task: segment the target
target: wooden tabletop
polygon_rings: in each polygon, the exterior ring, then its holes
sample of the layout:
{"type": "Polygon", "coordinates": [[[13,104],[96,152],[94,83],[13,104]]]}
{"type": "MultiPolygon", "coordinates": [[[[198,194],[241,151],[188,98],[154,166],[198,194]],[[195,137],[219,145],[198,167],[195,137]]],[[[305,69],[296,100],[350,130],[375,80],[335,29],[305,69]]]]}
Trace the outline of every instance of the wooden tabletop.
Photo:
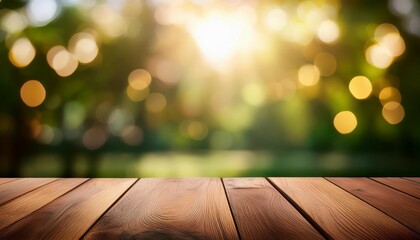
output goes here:
{"type": "Polygon", "coordinates": [[[0,239],[197,239],[420,239],[420,178],[274,178],[181,178],[177,179],[161,178],[124,179],[44,178],[0,178],[0,239]]]}

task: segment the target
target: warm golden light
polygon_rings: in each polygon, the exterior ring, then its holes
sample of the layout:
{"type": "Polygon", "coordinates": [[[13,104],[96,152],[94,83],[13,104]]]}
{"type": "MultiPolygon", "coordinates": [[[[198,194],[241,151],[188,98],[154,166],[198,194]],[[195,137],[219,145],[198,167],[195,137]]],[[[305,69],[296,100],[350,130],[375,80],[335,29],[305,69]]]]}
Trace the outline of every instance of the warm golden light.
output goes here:
{"type": "Polygon", "coordinates": [[[93,35],[89,33],[85,32],[75,34],[70,40],[69,43],[69,49],[72,54],[77,58],[80,63],[82,63],[86,64],[91,62],[95,59],[98,54],[99,49],[98,48],[96,41],[93,35]]]}
{"type": "Polygon", "coordinates": [[[401,36],[397,33],[389,33],[382,38],[380,42],[380,45],[388,49],[393,56],[396,57],[397,57],[403,54],[405,50],[405,43],[401,36]]]}
{"type": "Polygon", "coordinates": [[[392,63],[394,59],[392,54],[390,50],[387,48],[379,44],[377,44],[370,46],[366,51],[366,58],[368,62],[369,63],[374,66],[378,68],[384,69],[390,66],[392,63]]]}
{"type": "Polygon", "coordinates": [[[231,61],[235,54],[239,53],[242,49],[246,49],[248,51],[254,47],[253,41],[255,37],[255,31],[252,30],[252,19],[249,15],[249,11],[241,11],[241,7],[239,10],[230,13],[216,12],[212,12],[203,18],[196,21],[189,26],[190,31],[205,60],[215,67],[219,68],[231,61]]]}
{"type": "Polygon", "coordinates": [[[25,82],[21,88],[20,91],[21,98],[24,103],[28,106],[31,107],[36,107],[43,103],[43,100],[44,102],[46,96],[46,92],[44,86],[39,81],[35,80],[30,80],[26,82],[25,82]]]}
{"type": "Polygon", "coordinates": [[[116,11],[113,8],[106,4],[99,4],[92,9],[91,16],[93,21],[101,31],[104,35],[104,36],[112,39],[120,36],[126,33],[127,29],[127,23],[123,17],[116,11]]]}
{"type": "Polygon", "coordinates": [[[356,128],[357,124],[357,120],[355,115],[350,111],[342,111],[337,114],[334,119],[334,126],[339,133],[344,134],[348,134],[352,132],[356,128]]]}
{"type": "Polygon", "coordinates": [[[317,33],[318,38],[322,41],[326,43],[332,43],[336,41],[339,37],[340,31],[338,26],[335,22],[330,20],[325,20],[327,21],[323,21],[318,28],[317,33]]]}
{"type": "Polygon", "coordinates": [[[136,90],[142,90],[146,88],[150,85],[151,81],[152,80],[150,75],[146,70],[142,69],[136,69],[129,74],[128,79],[129,86],[136,90]]]}
{"type": "Polygon", "coordinates": [[[5,31],[10,33],[14,33],[22,31],[23,29],[27,27],[27,21],[25,17],[20,13],[15,11],[4,9],[2,11],[3,16],[2,16],[0,24],[1,24],[1,28],[5,31]]]}
{"type": "Polygon", "coordinates": [[[357,99],[365,99],[371,94],[372,90],[372,85],[369,79],[363,76],[356,76],[350,81],[349,85],[349,89],[352,95],[357,99]]]}
{"type": "Polygon", "coordinates": [[[320,73],[317,67],[313,65],[309,64],[305,65],[304,65],[299,69],[298,74],[298,79],[301,84],[305,86],[312,86],[316,84],[319,80],[320,76],[320,73]]]}
{"type": "Polygon", "coordinates": [[[180,70],[172,61],[166,60],[159,60],[156,62],[155,69],[155,76],[162,82],[169,85],[173,85],[178,83],[182,75],[180,70]]]}
{"type": "Polygon", "coordinates": [[[16,40],[11,48],[9,52],[9,59],[14,66],[18,67],[25,67],[29,65],[35,57],[36,51],[29,39],[25,38],[21,38],[17,40],[16,40]]]}
{"type": "Polygon", "coordinates": [[[388,23],[382,23],[376,27],[374,34],[374,39],[378,42],[379,42],[383,39],[382,38],[391,33],[394,33],[399,34],[399,31],[397,27],[392,24],[388,23]]]}
{"type": "Polygon", "coordinates": [[[130,99],[131,100],[135,102],[139,102],[145,100],[149,93],[149,88],[145,88],[140,90],[137,90],[133,88],[129,85],[126,90],[127,95],[130,99]]]}
{"type": "Polygon", "coordinates": [[[382,109],[382,114],[384,118],[388,123],[392,124],[396,124],[400,123],[403,119],[405,115],[405,112],[403,107],[400,103],[396,102],[389,102],[385,104],[382,109]]]}
{"type": "Polygon", "coordinates": [[[383,105],[384,105],[388,102],[396,102],[400,103],[401,101],[401,95],[398,89],[394,87],[386,87],[382,89],[379,95],[379,98],[382,104],[383,105]]]}
{"type": "Polygon", "coordinates": [[[65,49],[63,46],[55,46],[48,51],[47,56],[47,60],[49,64],[56,72],[59,76],[65,77],[69,76],[74,73],[78,66],[78,61],[76,57],[65,49]]]}
{"type": "Polygon", "coordinates": [[[404,40],[400,35],[398,29],[392,24],[385,23],[380,25],[375,29],[374,38],[377,43],[372,45],[367,49],[365,54],[368,62],[372,65],[379,68],[384,69],[390,66],[394,60],[394,58],[399,56],[403,54],[405,50],[405,44],[404,40]]]}
{"type": "Polygon", "coordinates": [[[279,7],[274,7],[276,8],[272,8],[266,13],[265,18],[265,24],[268,29],[272,31],[279,31],[283,29],[286,24],[287,20],[287,14],[283,9],[279,7]]]}
{"type": "Polygon", "coordinates": [[[150,93],[146,100],[146,107],[148,111],[156,113],[161,112],[166,106],[166,99],[164,95],[160,93],[156,92],[152,92],[154,93],[150,93]]]}

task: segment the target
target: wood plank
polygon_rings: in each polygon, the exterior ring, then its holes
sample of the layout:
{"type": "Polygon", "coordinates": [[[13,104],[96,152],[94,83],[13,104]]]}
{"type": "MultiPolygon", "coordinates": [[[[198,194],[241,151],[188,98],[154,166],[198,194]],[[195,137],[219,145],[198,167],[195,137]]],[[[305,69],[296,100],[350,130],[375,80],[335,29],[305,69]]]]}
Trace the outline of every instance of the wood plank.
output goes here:
{"type": "Polygon", "coordinates": [[[332,238],[337,239],[420,239],[419,235],[390,217],[323,178],[270,178],[271,181],[292,200],[332,238]]]}
{"type": "Polygon", "coordinates": [[[234,223],[221,180],[216,178],[191,178],[189,179],[140,179],[120,201],[111,208],[87,234],[84,239],[183,239],[238,239],[234,223]]]}
{"type": "Polygon", "coordinates": [[[1,184],[5,183],[10,182],[18,179],[16,178],[0,178],[0,184],[1,184]]]}
{"type": "Polygon", "coordinates": [[[349,192],[372,205],[411,229],[420,234],[420,200],[400,192],[394,189],[382,184],[366,178],[326,178],[330,181],[349,192]]]}
{"type": "Polygon", "coordinates": [[[43,207],[17,222],[6,228],[0,232],[0,239],[79,239],[110,206],[137,180],[135,179],[91,179],[75,189],[51,202],[43,207]]]}
{"type": "Polygon", "coordinates": [[[400,178],[380,178],[374,177],[376,178],[370,178],[372,179],[379,182],[396,189],[400,191],[420,199],[420,184],[404,179],[400,178]]]}
{"type": "Polygon", "coordinates": [[[0,206],[0,230],[6,227],[19,220],[40,208],[47,204],[53,200],[69,191],[75,187],[86,181],[88,179],[80,179],[75,178],[71,179],[61,179],[52,182],[20,196],[0,206]]]}
{"type": "Polygon", "coordinates": [[[403,179],[405,179],[418,183],[420,183],[420,177],[403,177],[403,179]]]}
{"type": "Polygon", "coordinates": [[[0,185],[0,205],[14,198],[32,190],[51,182],[57,180],[56,178],[23,178],[8,182],[0,185]]]}
{"type": "Polygon", "coordinates": [[[224,178],[223,181],[225,185],[230,204],[241,239],[245,240],[248,239],[324,239],[315,229],[265,178],[224,178]]]}

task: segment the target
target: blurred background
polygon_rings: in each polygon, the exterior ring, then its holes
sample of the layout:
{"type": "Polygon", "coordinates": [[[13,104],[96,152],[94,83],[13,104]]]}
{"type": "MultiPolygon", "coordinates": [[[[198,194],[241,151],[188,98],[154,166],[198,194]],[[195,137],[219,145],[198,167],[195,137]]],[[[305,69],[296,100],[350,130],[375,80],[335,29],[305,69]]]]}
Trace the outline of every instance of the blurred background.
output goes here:
{"type": "Polygon", "coordinates": [[[420,176],[420,2],[413,0],[366,1],[358,0],[275,1],[271,0],[37,0],[23,1],[0,0],[0,162],[0,176],[127,177],[255,176],[420,176]]]}

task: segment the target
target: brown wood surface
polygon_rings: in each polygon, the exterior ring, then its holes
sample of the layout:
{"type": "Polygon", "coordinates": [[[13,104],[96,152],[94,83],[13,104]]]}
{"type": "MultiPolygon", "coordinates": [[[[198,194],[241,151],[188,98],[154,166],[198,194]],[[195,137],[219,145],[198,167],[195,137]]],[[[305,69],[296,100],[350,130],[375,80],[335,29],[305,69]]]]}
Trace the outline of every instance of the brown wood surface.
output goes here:
{"type": "Polygon", "coordinates": [[[0,185],[4,183],[10,182],[18,179],[16,178],[0,178],[0,185]]]}
{"type": "Polygon", "coordinates": [[[391,188],[367,178],[326,178],[330,181],[349,192],[370,204],[418,233],[420,233],[420,200],[391,188]]]}
{"type": "Polygon", "coordinates": [[[2,204],[14,198],[32,190],[51,182],[56,180],[58,179],[50,178],[24,178],[13,181],[7,182],[3,184],[0,185],[0,204],[2,204]]]}
{"type": "Polygon", "coordinates": [[[119,202],[114,205],[88,233],[84,238],[88,239],[238,239],[234,223],[230,211],[221,180],[216,178],[192,178],[190,179],[140,179],[124,196],[119,202]]]}
{"type": "Polygon", "coordinates": [[[405,226],[373,207],[323,178],[268,178],[301,208],[314,221],[331,237],[335,239],[420,239],[419,235],[405,226]]]}
{"type": "Polygon", "coordinates": [[[0,226],[0,230],[6,227],[28,215],[38,209],[60,196],[87,180],[88,179],[60,179],[47,184],[36,189],[11,200],[0,206],[0,217],[0,226]]]}
{"type": "Polygon", "coordinates": [[[417,183],[420,183],[420,177],[405,177],[403,178],[417,183]]]}
{"type": "Polygon", "coordinates": [[[91,179],[75,189],[60,197],[0,232],[0,239],[79,239],[110,206],[137,180],[135,179],[91,179]]]}
{"type": "Polygon", "coordinates": [[[417,183],[412,181],[400,178],[371,178],[374,180],[382,183],[398,190],[405,193],[420,199],[420,184],[417,183]]]}
{"type": "Polygon", "coordinates": [[[153,179],[68,179],[26,178],[0,181],[0,210],[0,239],[169,239],[282,239],[316,239],[324,237],[338,239],[420,239],[419,228],[420,199],[413,196],[417,189],[417,179],[391,178],[291,178],[246,178],[219,179],[215,178],[153,179]]]}
{"type": "Polygon", "coordinates": [[[284,197],[264,178],[225,178],[223,181],[225,185],[230,204],[240,235],[242,240],[251,239],[324,239],[284,197]]]}

